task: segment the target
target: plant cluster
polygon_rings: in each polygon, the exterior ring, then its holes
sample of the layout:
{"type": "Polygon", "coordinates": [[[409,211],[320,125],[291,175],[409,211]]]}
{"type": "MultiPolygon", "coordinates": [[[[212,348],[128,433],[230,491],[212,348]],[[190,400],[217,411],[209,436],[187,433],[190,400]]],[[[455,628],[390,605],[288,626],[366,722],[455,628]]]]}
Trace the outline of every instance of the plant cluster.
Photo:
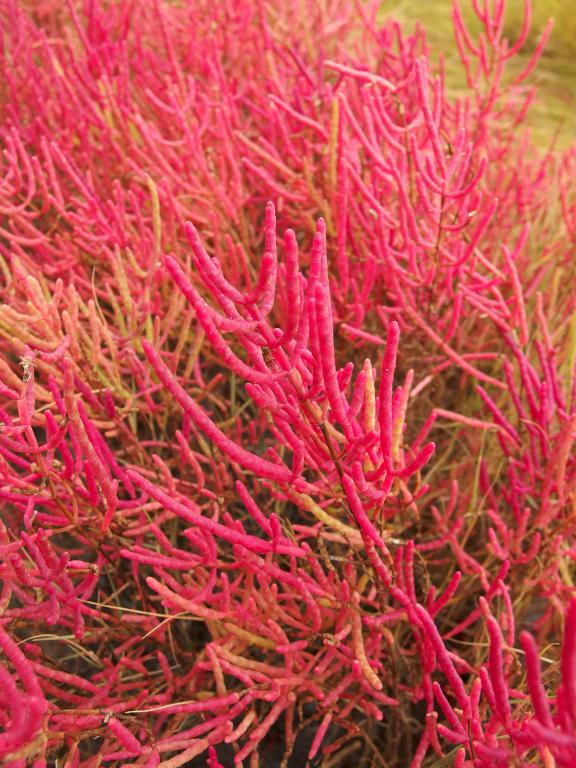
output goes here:
{"type": "Polygon", "coordinates": [[[516,41],[504,37],[505,0],[473,0],[481,34],[472,35],[455,0],[452,20],[468,91],[453,95],[421,28],[409,34],[362,0],[199,0],[188,2],[109,0],[2,0],[0,160],[0,762],[8,768],[346,766],[491,768],[534,765],[567,768],[576,764],[576,457],[576,297],[574,276],[576,150],[536,149],[527,128],[534,71],[552,26],[548,25],[525,65],[508,74],[507,62],[521,54],[529,33],[530,3],[516,41]]]}

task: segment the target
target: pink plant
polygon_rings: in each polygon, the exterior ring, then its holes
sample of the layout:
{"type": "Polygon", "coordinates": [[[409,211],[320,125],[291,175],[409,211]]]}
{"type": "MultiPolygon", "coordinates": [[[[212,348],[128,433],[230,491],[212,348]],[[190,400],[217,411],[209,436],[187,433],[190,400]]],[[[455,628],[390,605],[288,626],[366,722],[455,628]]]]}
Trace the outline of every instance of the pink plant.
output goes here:
{"type": "Polygon", "coordinates": [[[574,150],[538,149],[523,125],[536,92],[528,83],[552,27],[548,24],[530,57],[522,56],[530,25],[530,3],[517,41],[504,37],[505,1],[474,3],[474,25],[454,1],[452,20],[468,90],[454,98],[420,28],[408,35],[394,20],[382,23],[377,3],[123,2],[6,2],[2,13],[0,304],[0,760],[9,767],[232,766],[350,765],[363,757],[375,765],[570,766],[576,761],[575,437],[574,150]],[[512,57],[523,62],[507,74],[512,57]]]}

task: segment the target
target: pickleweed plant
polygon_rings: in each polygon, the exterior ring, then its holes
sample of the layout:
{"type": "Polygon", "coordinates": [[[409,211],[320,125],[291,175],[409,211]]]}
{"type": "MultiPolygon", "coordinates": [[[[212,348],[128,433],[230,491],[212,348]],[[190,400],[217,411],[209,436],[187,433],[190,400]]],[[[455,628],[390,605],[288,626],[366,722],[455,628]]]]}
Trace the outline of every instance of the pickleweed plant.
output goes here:
{"type": "Polygon", "coordinates": [[[530,107],[539,98],[534,76],[553,23],[531,45],[529,0],[516,38],[507,39],[506,0],[453,2],[452,15],[462,86],[455,90],[443,56],[428,44],[424,29],[406,30],[372,0],[195,2],[79,0],[1,1],[0,111],[0,763],[10,768],[332,767],[352,765],[481,768],[573,766],[576,762],[576,341],[574,148],[537,145],[529,130],[530,107]]]}

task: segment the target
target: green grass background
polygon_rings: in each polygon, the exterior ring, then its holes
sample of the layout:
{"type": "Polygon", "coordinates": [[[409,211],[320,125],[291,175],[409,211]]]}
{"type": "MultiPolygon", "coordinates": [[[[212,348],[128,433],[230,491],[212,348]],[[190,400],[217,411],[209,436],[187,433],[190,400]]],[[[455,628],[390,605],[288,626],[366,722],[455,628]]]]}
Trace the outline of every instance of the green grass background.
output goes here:
{"type": "MultiPolygon", "coordinates": [[[[533,0],[533,16],[531,32],[527,42],[515,61],[510,63],[510,72],[519,71],[532,51],[548,19],[554,17],[555,25],[543,57],[528,82],[538,82],[540,90],[540,97],[529,113],[528,123],[533,129],[535,141],[542,146],[548,146],[555,139],[559,147],[566,147],[576,139],[576,0],[533,0]]],[[[382,4],[382,14],[395,16],[409,31],[416,21],[420,22],[427,32],[433,55],[442,50],[446,57],[448,86],[456,92],[464,87],[465,83],[454,40],[451,18],[451,0],[385,0],[382,4]]],[[[515,41],[521,28],[523,16],[523,0],[507,0],[505,32],[510,41],[515,41]]],[[[478,29],[478,23],[473,13],[471,0],[461,0],[461,8],[471,30],[478,29]]]]}

